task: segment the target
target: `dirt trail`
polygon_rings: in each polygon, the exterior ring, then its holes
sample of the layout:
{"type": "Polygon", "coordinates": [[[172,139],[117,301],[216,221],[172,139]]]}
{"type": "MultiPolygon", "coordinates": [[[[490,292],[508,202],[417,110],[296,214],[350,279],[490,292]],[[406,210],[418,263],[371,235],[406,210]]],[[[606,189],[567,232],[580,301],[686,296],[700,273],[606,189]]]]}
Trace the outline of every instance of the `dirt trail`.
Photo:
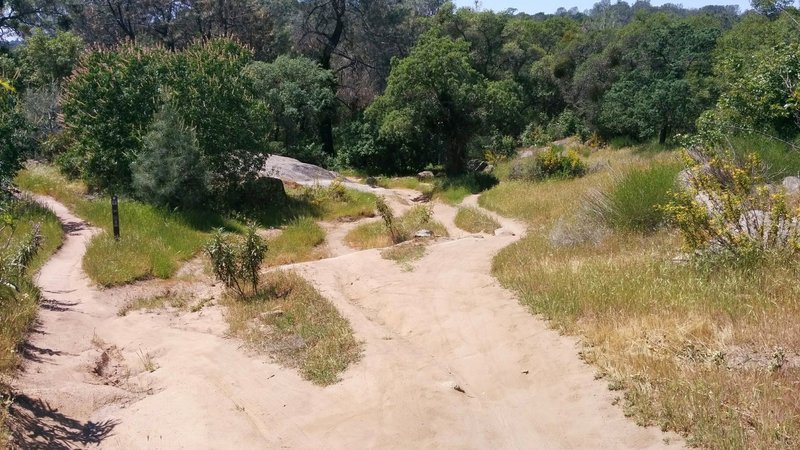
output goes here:
{"type": "MultiPolygon", "coordinates": [[[[322,389],[301,379],[297,372],[245,351],[236,340],[226,338],[220,307],[203,308],[199,313],[132,313],[119,318],[120,292],[92,289],[79,264],[93,230],[77,227],[68,236],[64,247],[44,266],[38,280],[47,298],[30,343],[39,356],[29,360],[16,388],[25,394],[14,415],[26,418],[47,411],[37,435],[17,434],[21,446],[135,448],[498,448],[677,448],[682,441],[652,428],[641,428],[624,418],[602,381],[593,381],[593,370],[578,360],[576,341],[558,335],[526,310],[489,275],[492,255],[522,235],[522,225],[502,218],[501,223],[516,236],[461,236],[432,245],[410,273],[382,258],[376,250],[356,252],[325,260],[293,265],[326,295],[351,323],[364,348],[363,358],[344,373],[339,383],[322,389]],[[147,360],[159,367],[154,371],[143,370],[147,360]]],[[[47,201],[65,223],[79,222],[63,206],[47,201]]]]}

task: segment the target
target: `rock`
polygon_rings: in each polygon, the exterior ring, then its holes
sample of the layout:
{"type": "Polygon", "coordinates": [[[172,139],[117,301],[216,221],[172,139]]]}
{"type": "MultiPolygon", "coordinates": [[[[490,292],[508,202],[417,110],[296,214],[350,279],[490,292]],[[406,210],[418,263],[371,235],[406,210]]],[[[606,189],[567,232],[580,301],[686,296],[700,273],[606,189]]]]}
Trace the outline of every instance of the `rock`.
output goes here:
{"type": "Polygon", "coordinates": [[[424,229],[420,229],[415,233],[414,237],[419,238],[428,238],[433,236],[433,232],[430,230],[424,229]]]}
{"type": "Polygon", "coordinates": [[[677,180],[678,186],[684,190],[688,190],[692,188],[692,180],[696,175],[703,174],[707,174],[711,173],[711,168],[710,164],[706,163],[701,165],[687,168],[678,173],[677,180]]]}
{"type": "Polygon", "coordinates": [[[515,236],[515,234],[509,230],[508,230],[504,228],[499,228],[494,231],[494,235],[496,236],[503,237],[515,236]]]}
{"type": "Polygon", "coordinates": [[[478,159],[472,159],[467,162],[466,166],[469,171],[476,172],[481,172],[488,164],[486,161],[478,159]]]}
{"type": "Polygon", "coordinates": [[[494,168],[494,166],[490,164],[486,164],[488,165],[481,171],[486,174],[490,174],[493,172],[494,168]]]}
{"type": "Polygon", "coordinates": [[[299,183],[326,180],[332,180],[336,179],[338,175],[336,173],[314,165],[302,162],[296,159],[277,155],[270,155],[267,159],[261,171],[262,176],[277,178],[286,181],[290,181],[299,183]]]}
{"type": "Polygon", "coordinates": [[[434,178],[434,176],[433,172],[429,171],[425,171],[419,172],[416,177],[420,180],[424,180],[434,178]]]}
{"type": "Polygon", "coordinates": [[[365,179],[365,184],[373,188],[377,186],[377,179],[373,177],[370,176],[365,179]]]}
{"type": "Polygon", "coordinates": [[[782,185],[788,193],[794,194],[800,192],[800,177],[794,176],[788,176],[783,179],[782,185]]]}

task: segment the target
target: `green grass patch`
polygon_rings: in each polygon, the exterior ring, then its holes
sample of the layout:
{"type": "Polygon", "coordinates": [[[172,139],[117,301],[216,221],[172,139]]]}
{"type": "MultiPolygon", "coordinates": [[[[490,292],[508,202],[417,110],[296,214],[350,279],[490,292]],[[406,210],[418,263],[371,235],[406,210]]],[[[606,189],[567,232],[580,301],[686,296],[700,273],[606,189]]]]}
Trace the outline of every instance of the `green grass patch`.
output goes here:
{"type": "Polygon", "coordinates": [[[760,135],[754,134],[752,135],[744,135],[734,136],[729,139],[730,144],[734,151],[738,156],[743,157],[750,153],[756,153],[764,164],[766,169],[766,176],[769,181],[776,182],[780,182],[784,177],[791,176],[800,176],[800,150],[791,147],[786,143],[760,135]]]}
{"type": "MultiPolygon", "coordinates": [[[[241,232],[244,228],[241,222],[211,211],[186,212],[167,210],[122,197],[119,201],[121,237],[119,243],[113,240],[109,197],[88,197],[83,183],[69,181],[52,166],[34,165],[20,172],[15,181],[21,189],[50,196],[63,203],[77,215],[105,231],[90,242],[82,265],[92,281],[104,286],[118,285],[152,277],[167,278],[172,277],[182,263],[198,253],[208,239],[209,232],[220,227],[230,231],[241,232]]],[[[284,204],[268,206],[265,210],[247,213],[247,217],[266,227],[288,226],[283,236],[271,244],[274,249],[267,258],[275,264],[284,261],[293,262],[317,258],[307,245],[309,241],[324,240],[324,233],[321,228],[310,225],[308,217],[321,220],[332,220],[373,216],[375,209],[375,195],[346,189],[340,183],[328,187],[313,186],[309,187],[296,186],[287,189],[288,199],[284,204]],[[304,239],[298,235],[304,232],[312,233],[304,239]]]]}
{"type": "Polygon", "coordinates": [[[464,198],[470,195],[478,194],[498,184],[498,180],[494,175],[481,173],[472,173],[456,177],[439,178],[435,179],[433,190],[431,194],[433,198],[438,199],[444,202],[452,205],[456,205],[462,202],[464,198]]]}
{"type": "Polygon", "coordinates": [[[340,373],[360,358],[361,346],[356,340],[348,321],[342,317],[333,305],[326,299],[308,282],[294,272],[277,271],[266,274],[257,294],[245,301],[226,295],[222,302],[228,307],[227,319],[232,334],[238,336],[254,348],[271,353],[283,364],[299,369],[303,377],[319,385],[329,385],[338,381],[340,373]]]}
{"type": "Polygon", "coordinates": [[[432,188],[432,184],[421,182],[415,177],[409,176],[404,177],[376,177],[377,186],[384,188],[391,189],[397,188],[404,189],[409,189],[424,192],[428,191],[432,188]]]}
{"type": "Polygon", "coordinates": [[[110,199],[106,197],[86,197],[85,189],[80,183],[70,182],[53,167],[36,165],[21,171],[14,182],[22,189],[50,196],[63,203],[77,215],[105,231],[90,242],[83,260],[83,268],[93,281],[104,286],[118,285],[152,277],[170,278],[183,262],[195,255],[206,241],[209,231],[216,227],[239,230],[240,224],[209,211],[202,213],[182,213],[163,209],[136,201],[122,198],[119,203],[121,239],[118,243],[113,239],[110,199]]]}
{"type": "MultiPolygon", "coordinates": [[[[430,211],[426,206],[417,205],[402,216],[396,219],[396,224],[399,234],[400,241],[411,239],[417,231],[424,229],[431,230],[435,236],[449,236],[445,226],[433,219],[430,211]]],[[[390,232],[383,221],[377,221],[360,225],[349,232],[345,237],[345,242],[350,246],[357,249],[363,249],[387,247],[393,244],[390,232]]]]}
{"type": "Polygon", "coordinates": [[[309,217],[303,217],[294,220],[276,237],[267,241],[267,252],[265,256],[265,266],[275,266],[318,259],[325,256],[324,250],[318,247],[325,241],[325,231],[309,217]]]}
{"type": "Polygon", "coordinates": [[[500,224],[491,217],[477,208],[471,207],[462,207],[458,209],[454,222],[456,226],[470,233],[485,233],[492,234],[496,229],[500,228],[500,224]]]}

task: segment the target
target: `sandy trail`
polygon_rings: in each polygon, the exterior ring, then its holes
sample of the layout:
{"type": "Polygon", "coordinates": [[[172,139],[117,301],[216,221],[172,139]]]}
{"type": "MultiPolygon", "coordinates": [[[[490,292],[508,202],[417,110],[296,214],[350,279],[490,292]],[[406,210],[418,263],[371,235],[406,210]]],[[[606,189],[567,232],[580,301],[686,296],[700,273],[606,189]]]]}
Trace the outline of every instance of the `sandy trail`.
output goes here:
{"type": "MultiPolygon", "coordinates": [[[[344,373],[341,382],[323,389],[301,379],[298,373],[242,349],[238,341],[226,338],[224,321],[220,307],[203,308],[199,313],[131,313],[124,317],[117,316],[120,292],[93,289],[81,271],[80,262],[93,229],[74,227],[62,249],[42,268],[38,281],[47,298],[29,345],[39,353],[28,361],[16,387],[24,401],[14,407],[14,416],[43,424],[37,428],[20,426],[15,437],[21,447],[72,448],[303,448],[646,448],[677,447],[682,441],[652,428],[641,428],[624,418],[602,381],[593,380],[593,370],[578,360],[576,342],[547,329],[544,322],[528,313],[509,292],[501,288],[489,273],[492,255],[522,235],[523,225],[499,218],[516,236],[468,236],[464,233],[432,245],[410,273],[380,257],[377,250],[353,252],[334,258],[291,266],[311,280],[349,320],[364,349],[363,358],[344,373]],[[159,367],[153,373],[143,369],[147,359],[159,367]]],[[[44,198],[66,224],[80,222],[63,207],[44,198]]],[[[452,207],[436,208],[439,220],[454,214],[452,207]]]]}

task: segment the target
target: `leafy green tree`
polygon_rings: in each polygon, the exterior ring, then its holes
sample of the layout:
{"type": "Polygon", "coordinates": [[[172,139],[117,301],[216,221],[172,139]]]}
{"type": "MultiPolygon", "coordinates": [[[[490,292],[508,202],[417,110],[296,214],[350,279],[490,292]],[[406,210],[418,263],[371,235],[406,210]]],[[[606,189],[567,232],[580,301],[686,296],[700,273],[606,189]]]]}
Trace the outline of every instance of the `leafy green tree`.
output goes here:
{"type": "Polygon", "coordinates": [[[710,57],[720,30],[705,21],[678,20],[663,14],[656,14],[632,23],[625,29],[616,45],[624,45],[625,51],[621,54],[622,62],[629,67],[603,97],[599,122],[606,134],[624,134],[642,139],[657,135],[660,143],[664,143],[671,132],[691,129],[698,116],[713,100],[709,91],[711,68],[710,57]]]}
{"type": "Polygon", "coordinates": [[[274,127],[271,133],[271,140],[280,141],[289,152],[297,146],[313,141],[318,135],[320,123],[329,114],[335,104],[335,96],[330,87],[334,82],[334,74],[329,70],[322,69],[318,63],[303,57],[293,58],[282,54],[273,63],[255,62],[246,67],[245,72],[253,86],[255,96],[264,103],[273,120],[274,127]]]}
{"type": "Polygon", "coordinates": [[[82,162],[79,170],[92,188],[131,190],[131,162],[142,152],[142,139],[162,102],[162,92],[169,91],[182,119],[195,130],[203,161],[209,172],[211,192],[220,200],[241,187],[243,183],[255,177],[263,165],[264,140],[269,129],[269,121],[264,106],[253,97],[252,88],[243,70],[251,60],[253,52],[228,38],[218,38],[194,44],[181,52],[171,52],[158,48],[145,49],[128,43],[113,50],[99,50],[86,55],[66,86],[63,107],[64,122],[75,141],[71,151],[82,162]]]}
{"type": "Polygon", "coordinates": [[[78,61],[83,48],[83,42],[78,36],[70,32],[58,31],[54,34],[50,35],[39,29],[35,29],[31,35],[25,39],[25,43],[17,51],[16,57],[22,71],[24,83],[27,87],[40,87],[55,83],[57,84],[70,75],[78,61]]]}
{"type": "Polygon", "coordinates": [[[21,166],[22,156],[32,145],[28,124],[16,108],[16,94],[10,83],[0,78],[0,183],[5,184],[11,180],[21,166]]]}
{"type": "Polygon", "coordinates": [[[779,17],[780,13],[795,4],[793,0],[751,0],[751,6],[759,13],[771,18],[779,17]]]}
{"type": "Polygon", "coordinates": [[[160,49],[143,49],[127,43],[113,50],[101,49],[84,55],[74,75],[66,85],[62,102],[64,122],[74,141],[72,151],[82,161],[78,169],[91,188],[127,191],[131,185],[130,165],[141,149],[141,139],[160,104],[160,90],[166,76],[168,52],[160,49]]]}
{"type": "Polygon", "coordinates": [[[378,123],[380,139],[388,145],[389,151],[413,155],[411,160],[422,166],[441,157],[448,173],[455,174],[464,172],[467,144],[482,125],[486,80],[469,63],[469,44],[464,41],[438,36],[436,30],[423,35],[408,57],[397,61],[390,74],[386,90],[366,111],[367,117],[378,123]],[[443,156],[434,150],[440,147],[444,148],[443,156]]]}
{"type": "Polygon", "coordinates": [[[209,199],[207,171],[203,163],[195,131],[184,123],[172,102],[167,99],[148,128],[148,132],[143,138],[143,150],[132,164],[133,187],[137,195],[144,200],[156,204],[171,207],[180,207],[188,209],[196,208],[207,203],[209,199]]]}
{"type": "Polygon", "coordinates": [[[271,126],[265,106],[254,97],[251,82],[243,71],[252,60],[252,51],[233,40],[226,38],[217,38],[195,43],[182,52],[172,54],[168,81],[176,105],[186,123],[195,129],[202,154],[211,176],[211,190],[220,198],[239,190],[245,182],[256,177],[265,160],[266,138],[271,126]]]}
{"type": "Polygon", "coordinates": [[[744,132],[753,131],[779,134],[785,137],[792,137],[800,131],[800,120],[798,106],[798,84],[800,80],[800,38],[789,11],[774,20],[753,14],[747,16],[721,38],[716,51],[714,70],[720,96],[713,114],[707,117],[715,127],[723,126],[725,132],[744,132]]]}

